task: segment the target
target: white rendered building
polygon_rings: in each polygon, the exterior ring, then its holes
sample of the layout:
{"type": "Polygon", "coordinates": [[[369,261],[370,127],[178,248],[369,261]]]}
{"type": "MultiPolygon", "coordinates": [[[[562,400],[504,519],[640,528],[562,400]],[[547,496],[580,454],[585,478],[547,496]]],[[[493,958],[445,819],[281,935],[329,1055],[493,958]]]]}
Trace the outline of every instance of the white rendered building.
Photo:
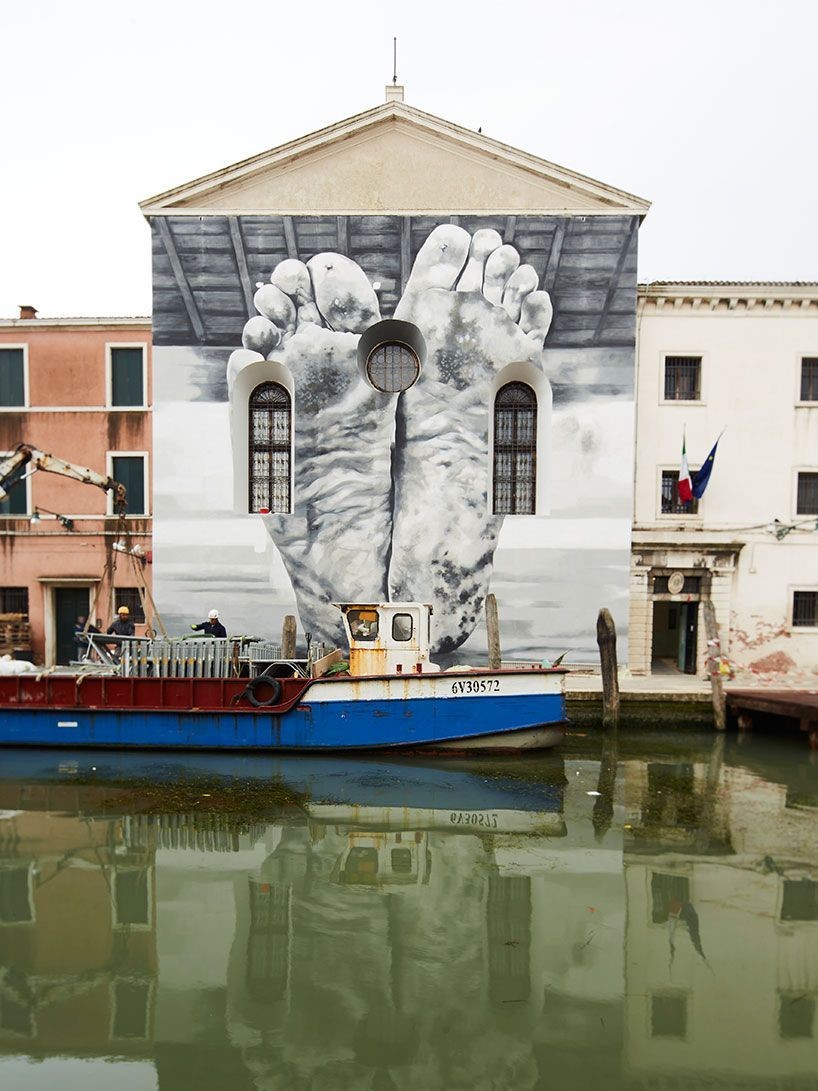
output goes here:
{"type": "Polygon", "coordinates": [[[667,283],[657,282],[640,286],[637,317],[636,458],[628,665],[633,673],[645,674],[663,663],[691,673],[705,669],[706,639],[700,602],[708,597],[714,602],[723,651],[742,667],[759,672],[818,672],[818,283],[667,283]],[[700,468],[723,430],[707,490],[697,504],[681,505],[676,492],[684,434],[691,472],[700,468]]]}

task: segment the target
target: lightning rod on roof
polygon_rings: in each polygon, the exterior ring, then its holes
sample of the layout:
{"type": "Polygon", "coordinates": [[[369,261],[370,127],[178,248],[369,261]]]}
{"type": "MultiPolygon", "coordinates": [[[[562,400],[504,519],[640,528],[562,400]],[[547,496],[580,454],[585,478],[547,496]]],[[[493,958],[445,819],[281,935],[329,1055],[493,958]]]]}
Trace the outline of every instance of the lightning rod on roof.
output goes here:
{"type": "Polygon", "coordinates": [[[397,52],[397,38],[393,36],[393,84],[397,84],[396,58],[397,52]]]}

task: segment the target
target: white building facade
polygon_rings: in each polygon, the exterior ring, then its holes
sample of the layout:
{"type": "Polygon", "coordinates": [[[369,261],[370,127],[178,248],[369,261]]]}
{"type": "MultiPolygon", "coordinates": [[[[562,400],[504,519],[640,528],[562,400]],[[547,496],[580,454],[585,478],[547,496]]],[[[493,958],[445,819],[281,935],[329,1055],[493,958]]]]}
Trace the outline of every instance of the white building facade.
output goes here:
{"type": "Polygon", "coordinates": [[[743,669],[777,673],[818,672],[818,283],[661,283],[640,286],[637,318],[636,455],[628,665],[635,675],[665,667],[692,673],[705,669],[707,646],[701,601],[713,600],[723,651],[743,669]],[[677,487],[684,436],[691,472],[700,468],[723,430],[707,490],[698,502],[680,504],[677,487]]]}

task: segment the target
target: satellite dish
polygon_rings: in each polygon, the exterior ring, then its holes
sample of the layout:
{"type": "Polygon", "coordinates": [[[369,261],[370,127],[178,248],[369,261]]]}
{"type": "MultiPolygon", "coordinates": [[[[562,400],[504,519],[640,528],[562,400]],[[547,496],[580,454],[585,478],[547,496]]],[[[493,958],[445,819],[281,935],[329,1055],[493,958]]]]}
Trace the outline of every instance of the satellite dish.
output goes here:
{"type": "Polygon", "coordinates": [[[684,588],[685,580],[683,573],[675,570],[668,578],[668,591],[672,594],[680,594],[684,588]]]}

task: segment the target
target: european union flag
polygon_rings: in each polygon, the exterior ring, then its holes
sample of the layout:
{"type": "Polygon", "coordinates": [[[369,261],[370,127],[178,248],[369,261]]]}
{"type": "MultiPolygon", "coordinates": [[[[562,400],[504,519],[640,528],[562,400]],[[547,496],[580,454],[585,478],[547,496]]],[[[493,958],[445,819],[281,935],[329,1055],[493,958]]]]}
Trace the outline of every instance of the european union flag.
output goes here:
{"type": "Polygon", "coordinates": [[[693,476],[692,489],[693,496],[698,499],[702,497],[708,485],[710,478],[719,441],[718,438],[702,466],[693,476]]]}

